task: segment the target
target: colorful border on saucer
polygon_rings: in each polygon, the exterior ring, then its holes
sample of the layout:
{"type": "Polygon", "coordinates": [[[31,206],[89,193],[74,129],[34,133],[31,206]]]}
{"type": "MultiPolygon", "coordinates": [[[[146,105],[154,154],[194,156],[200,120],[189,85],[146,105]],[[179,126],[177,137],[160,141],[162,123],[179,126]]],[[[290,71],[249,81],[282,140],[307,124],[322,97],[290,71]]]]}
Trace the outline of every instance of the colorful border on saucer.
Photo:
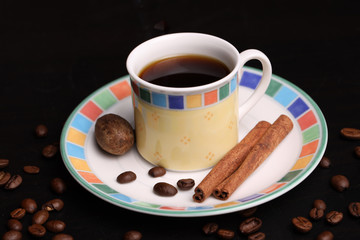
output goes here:
{"type": "MultiPolygon", "coordinates": [[[[327,141],[327,129],[325,120],[322,113],[314,101],[303,91],[288,81],[273,74],[272,80],[266,92],[267,96],[271,97],[288,110],[296,120],[302,132],[303,140],[302,150],[296,162],[287,174],[278,181],[260,192],[234,201],[221,203],[214,205],[201,205],[194,207],[188,207],[161,205],[144,202],[132,198],[111,188],[101,181],[93,172],[87,163],[84,149],[86,137],[92,125],[101,114],[116,103],[131,95],[131,89],[129,76],[123,77],[112,82],[96,91],[83,101],[73,112],[68,119],[61,136],[61,152],[65,165],[77,181],[99,197],[114,204],[136,211],[158,215],[171,216],[202,216],[220,214],[254,206],[270,200],[292,189],[311,173],[324,153],[327,141]]],[[[255,89],[261,79],[261,70],[245,67],[239,84],[244,87],[255,89]]]]}

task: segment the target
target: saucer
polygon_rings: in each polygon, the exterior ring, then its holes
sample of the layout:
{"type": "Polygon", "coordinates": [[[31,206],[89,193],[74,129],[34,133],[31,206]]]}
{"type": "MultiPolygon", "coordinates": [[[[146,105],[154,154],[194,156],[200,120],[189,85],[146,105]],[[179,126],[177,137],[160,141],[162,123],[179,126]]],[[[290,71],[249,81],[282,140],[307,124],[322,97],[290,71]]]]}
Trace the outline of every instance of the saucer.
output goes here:
{"type": "MultiPolygon", "coordinates": [[[[62,132],[60,145],[63,161],[70,174],[87,190],[96,196],[115,205],[134,211],[156,215],[182,217],[208,216],[228,213],[242,210],[259,205],[281,196],[299,184],[315,169],[325,152],[328,134],[325,118],[316,103],[302,90],[290,82],[276,75],[272,75],[272,80],[265,94],[260,100],[240,121],[239,139],[243,138],[259,121],[264,120],[273,123],[280,114],[285,114],[290,117],[294,124],[294,128],[275,150],[232,195],[227,201],[221,201],[211,196],[202,203],[195,203],[192,198],[194,188],[186,191],[180,190],[174,197],[163,197],[156,195],[153,191],[153,186],[159,182],[166,182],[175,186],[179,179],[188,178],[194,179],[196,187],[211,169],[189,172],[168,171],[163,177],[154,178],[149,176],[147,171],[154,166],[142,158],[137,151],[135,146],[123,156],[114,156],[106,153],[99,148],[95,140],[94,127],[97,118],[105,114],[114,113],[124,117],[134,128],[132,100],[129,76],[125,76],[111,82],[97,90],[81,102],[73,111],[66,122],[62,132]],[[117,176],[124,171],[132,171],[138,176],[135,181],[125,184],[119,184],[116,180],[117,176]]],[[[261,77],[261,71],[253,68],[244,67],[240,81],[239,94],[240,105],[251,95],[261,77]]]]}

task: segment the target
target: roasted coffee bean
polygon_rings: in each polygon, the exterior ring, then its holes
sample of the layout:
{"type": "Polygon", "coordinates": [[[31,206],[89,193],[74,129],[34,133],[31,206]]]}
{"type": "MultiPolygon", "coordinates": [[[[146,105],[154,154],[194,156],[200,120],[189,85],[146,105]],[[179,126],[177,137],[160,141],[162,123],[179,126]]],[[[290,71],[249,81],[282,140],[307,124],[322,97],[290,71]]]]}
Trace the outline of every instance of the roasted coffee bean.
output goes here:
{"type": "Polygon", "coordinates": [[[51,220],[47,222],[46,222],[45,226],[47,230],[54,233],[58,233],[63,231],[65,229],[66,225],[63,221],[59,220],[51,220]]]}
{"type": "Polygon", "coordinates": [[[43,210],[43,209],[38,211],[33,215],[32,222],[34,224],[43,224],[48,220],[49,216],[49,212],[47,210],[43,210]]]}
{"type": "Polygon", "coordinates": [[[10,230],[21,231],[23,226],[22,227],[22,223],[19,220],[15,219],[9,219],[7,223],[7,225],[10,230]]]}
{"type": "Polygon", "coordinates": [[[162,196],[172,196],[176,195],[178,191],[177,190],[175,187],[167,183],[163,182],[158,182],[160,183],[155,184],[153,188],[154,191],[157,195],[162,196]]]}
{"type": "Polygon", "coordinates": [[[343,137],[347,139],[354,140],[360,140],[360,129],[352,128],[342,128],[340,132],[343,137]]]}
{"type": "Polygon", "coordinates": [[[61,211],[64,206],[64,202],[60,199],[56,198],[57,199],[53,199],[49,201],[42,205],[42,209],[49,211],[55,211],[53,210],[60,211],[61,211]]]}
{"type": "Polygon", "coordinates": [[[239,212],[240,216],[245,217],[247,218],[252,216],[257,211],[257,207],[253,207],[248,209],[242,210],[239,212]]]}
{"type": "Polygon", "coordinates": [[[296,230],[303,233],[309,232],[312,228],[312,224],[307,218],[303,217],[299,216],[301,217],[296,217],[292,219],[292,223],[296,230]]]}
{"type": "Polygon", "coordinates": [[[208,223],[203,226],[202,230],[205,235],[210,235],[216,233],[219,227],[220,226],[216,223],[210,222],[212,223],[208,223]]]}
{"type": "Polygon", "coordinates": [[[354,153],[357,158],[360,158],[360,146],[356,146],[354,149],[354,153]]]}
{"type": "Polygon", "coordinates": [[[43,124],[40,124],[36,126],[35,131],[35,135],[40,138],[46,137],[48,134],[48,130],[47,126],[43,124]]]}
{"type": "Polygon", "coordinates": [[[323,156],[325,157],[322,157],[321,162],[320,160],[319,166],[323,168],[329,168],[331,165],[331,160],[327,157],[323,156]]]}
{"type": "Polygon", "coordinates": [[[338,211],[330,211],[330,212],[326,214],[326,221],[331,224],[334,225],[335,225],[342,221],[343,217],[343,213],[338,211]]]}
{"type": "Polygon", "coordinates": [[[22,233],[19,231],[13,230],[11,230],[7,232],[2,236],[2,240],[21,240],[22,238],[22,233]]]}
{"type": "Polygon", "coordinates": [[[19,219],[18,220],[23,218],[24,217],[26,212],[25,209],[21,208],[18,208],[16,209],[12,211],[11,210],[10,216],[15,219],[19,219]]]}
{"type": "Polygon", "coordinates": [[[62,233],[58,234],[52,237],[52,240],[74,240],[74,239],[71,235],[62,233]]]}
{"type": "Polygon", "coordinates": [[[9,160],[7,159],[0,159],[0,169],[7,167],[9,164],[9,160]]]}
{"type": "Polygon", "coordinates": [[[178,188],[182,190],[190,190],[195,185],[195,181],[193,179],[189,178],[187,179],[180,179],[177,183],[178,188]]]}
{"type": "Polygon", "coordinates": [[[353,202],[349,204],[348,208],[351,215],[358,218],[360,217],[360,202],[353,202]]]}
{"type": "Polygon", "coordinates": [[[131,230],[131,231],[126,232],[123,237],[123,240],[138,240],[142,239],[142,235],[141,232],[135,230],[131,230]]]}
{"type": "Polygon", "coordinates": [[[39,224],[34,224],[28,227],[28,232],[32,235],[36,237],[42,237],[46,234],[46,230],[45,227],[39,224]]]}
{"type": "Polygon", "coordinates": [[[317,240],[333,240],[334,238],[334,234],[333,236],[332,232],[328,231],[324,231],[318,235],[316,239],[317,240]]]}
{"type": "Polygon", "coordinates": [[[40,172],[40,168],[36,166],[30,165],[25,166],[23,168],[24,172],[28,173],[29,174],[38,174],[40,172]]]}
{"type": "Polygon", "coordinates": [[[330,182],[331,182],[332,187],[336,190],[340,192],[341,192],[347,189],[347,187],[348,189],[350,184],[348,178],[342,175],[336,175],[332,177],[330,182]]]}
{"type": "Polygon", "coordinates": [[[324,215],[324,210],[315,208],[312,208],[309,213],[310,218],[315,219],[313,220],[318,220],[322,218],[324,215]]]}
{"type": "Polygon", "coordinates": [[[326,208],[326,204],[323,200],[319,199],[316,199],[313,203],[313,207],[318,209],[325,210],[326,208]]]}
{"type": "Polygon", "coordinates": [[[15,189],[21,185],[22,181],[22,177],[19,175],[18,174],[11,176],[11,177],[7,182],[4,187],[4,188],[8,190],[12,190],[15,189]]]}
{"type": "Polygon", "coordinates": [[[57,194],[62,194],[66,191],[66,187],[67,188],[65,183],[63,179],[59,178],[55,178],[51,180],[50,185],[51,190],[57,194]]]}
{"type": "Polygon", "coordinates": [[[23,199],[21,203],[21,207],[25,209],[26,211],[27,212],[32,214],[33,213],[37,210],[38,207],[36,201],[34,199],[28,198],[24,198],[26,199],[23,199]]]}
{"type": "Polygon", "coordinates": [[[11,177],[11,174],[7,172],[1,171],[0,172],[0,187],[4,186],[8,182],[11,177]]]}
{"type": "Polygon", "coordinates": [[[248,235],[252,233],[256,232],[261,228],[262,224],[262,220],[256,217],[253,217],[246,219],[243,221],[241,223],[239,227],[240,232],[246,235],[248,235]]]}
{"type": "Polygon", "coordinates": [[[155,167],[151,168],[148,172],[149,175],[153,177],[158,177],[162,176],[166,174],[166,169],[162,167],[156,166],[158,167],[155,167]]]}
{"type": "Polygon", "coordinates": [[[135,180],[136,180],[137,177],[135,173],[131,171],[126,171],[117,176],[117,182],[122,184],[127,183],[129,183],[135,180]]]}
{"type": "Polygon", "coordinates": [[[51,158],[55,156],[58,151],[58,147],[53,144],[52,144],[45,146],[42,151],[42,155],[46,158],[51,158]]]}
{"type": "Polygon", "coordinates": [[[254,233],[248,236],[248,240],[264,240],[266,236],[265,233],[261,232],[258,232],[254,233]]]}
{"type": "Polygon", "coordinates": [[[233,239],[235,235],[235,232],[231,230],[225,229],[219,229],[217,232],[217,236],[222,239],[233,239]]]}

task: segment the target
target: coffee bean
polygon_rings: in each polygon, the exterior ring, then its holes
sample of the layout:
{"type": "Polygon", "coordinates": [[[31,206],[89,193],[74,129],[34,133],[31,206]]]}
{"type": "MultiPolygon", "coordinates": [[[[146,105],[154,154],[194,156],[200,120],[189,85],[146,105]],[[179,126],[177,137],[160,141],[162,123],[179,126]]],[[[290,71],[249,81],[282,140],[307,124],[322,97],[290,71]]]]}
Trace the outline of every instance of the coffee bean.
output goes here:
{"type": "Polygon", "coordinates": [[[331,224],[334,225],[335,225],[342,221],[343,217],[343,213],[342,212],[334,211],[330,211],[330,212],[326,214],[326,221],[331,224]]]}
{"type": "Polygon", "coordinates": [[[324,210],[315,208],[312,208],[309,213],[310,218],[315,219],[313,220],[318,220],[322,218],[324,215],[324,210]]]}
{"type": "Polygon", "coordinates": [[[178,188],[182,190],[190,190],[195,185],[195,181],[193,179],[189,178],[187,179],[180,179],[177,183],[178,188]]]}
{"type": "Polygon", "coordinates": [[[38,211],[33,215],[32,222],[34,224],[43,224],[48,220],[49,216],[49,212],[45,210],[42,210],[44,209],[38,211]]]}
{"type": "Polygon", "coordinates": [[[333,236],[332,232],[328,231],[324,231],[318,235],[316,239],[317,240],[333,240],[334,238],[334,234],[333,236]]]}
{"type": "Polygon", "coordinates": [[[34,224],[28,227],[28,232],[32,235],[36,237],[42,237],[46,234],[46,230],[45,227],[39,224],[34,224]]]}
{"type": "Polygon", "coordinates": [[[137,177],[135,173],[131,171],[126,171],[122,173],[117,177],[117,182],[122,184],[127,183],[129,183],[135,180],[136,180],[137,177]]]}
{"type": "Polygon", "coordinates": [[[219,225],[215,223],[211,222],[212,223],[208,223],[203,226],[202,230],[205,235],[210,235],[216,233],[219,227],[219,225]]]}
{"type": "Polygon", "coordinates": [[[43,138],[47,136],[48,134],[48,130],[47,126],[43,124],[40,124],[36,126],[35,131],[35,135],[40,138],[43,138]]]}
{"type": "Polygon", "coordinates": [[[58,233],[63,231],[65,229],[66,225],[63,221],[59,220],[51,220],[47,222],[46,222],[45,226],[47,230],[54,233],[58,233]]]}
{"type": "Polygon", "coordinates": [[[264,240],[266,236],[263,232],[257,232],[255,233],[254,233],[248,236],[248,240],[264,240]]]}
{"type": "Polygon", "coordinates": [[[51,158],[55,156],[58,151],[58,147],[53,144],[52,144],[45,146],[42,151],[42,155],[46,158],[51,158]]]}
{"type": "Polygon", "coordinates": [[[9,164],[9,160],[7,159],[0,159],[0,169],[7,167],[9,164]]]}
{"type": "Polygon", "coordinates": [[[71,235],[62,233],[58,234],[52,237],[52,240],[74,240],[74,239],[71,235]]]}
{"type": "Polygon", "coordinates": [[[323,200],[319,199],[315,199],[317,200],[314,200],[313,205],[313,207],[318,209],[325,210],[326,208],[326,204],[323,200]]]}
{"type": "Polygon", "coordinates": [[[253,217],[246,219],[243,221],[241,223],[239,227],[240,232],[246,235],[248,235],[252,233],[256,232],[261,228],[262,224],[262,220],[256,217],[253,217]]]}
{"type": "Polygon", "coordinates": [[[1,171],[0,172],[0,187],[4,186],[8,182],[11,177],[11,174],[7,172],[1,171]]]}
{"type": "Polygon", "coordinates": [[[22,227],[22,223],[19,220],[15,219],[9,219],[7,223],[7,225],[10,230],[21,231],[23,226],[22,227]]]}
{"type": "Polygon", "coordinates": [[[15,219],[19,219],[18,220],[23,218],[24,217],[26,212],[25,209],[21,208],[18,208],[16,209],[12,211],[11,210],[10,216],[15,219]]]}
{"type": "Polygon", "coordinates": [[[360,129],[352,128],[342,128],[340,132],[343,137],[347,139],[354,140],[360,140],[360,129]]]}
{"type": "Polygon", "coordinates": [[[62,194],[66,191],[66,187],[67,188],[65,183],[63,179],[59,178],[55,178],[51,180],[50,185],[51,190],[57,194],[62,194]]]}
{"type": "Polygon", "coordinates": [[[167,183],[163,182],[158,182],[160,183],[155,184],[153,188],[154,192],[158,195],[161,196],[173,196],[177,194],[177,189],[173,186],[167,183]]]}
{"type": "Polygon", "coordinates": [[[29,174],[38,174],[40,172],[40,168],[36,166],[28,165],[23,167],[24,172],[28,173],[29,174]]]}
{"type": "Polygon", "coordinates": [[[235,232],[231,230],[225,229],[219,229],[217,232],[217,236],[222,239],[233,239],[235,235],[235,232]]]}
{"type": "Polygon", "coordinates": [[[322,157],[321,162],[320,160],[319,166],[323,168],[329,168],[331,165],[331,160],[327,157],[323,156],[325,157],[322,157]]]}
{"type": "Polygon", "coordinates": [[[15,189],[21,185],[22,181],[22,177],[19,175],[18,174],[11,176],[11,177],[7,182],[4,187],[4,188],[8,190],[12,190],[15,189]]]}
{"type": "Polygon", "coordinates": [[[353,202],[349,204],[348,208],[351,215],[358,218],[360,217],[360,202],[353,202]]]}
{"type": "Polygon", "coordinates": [[[64,202],[60,199],[56,198],[57,199],[53,199],[49,201],[42,205],[42,209],[46,210],[47,211],[52,211],[56,210],[57,211],[61,211],[64,206],[64,202]]]}
{"type": "Polygon", "coordinates": [[[21,240],[22,238],[22,233],[19,231],[13,230],[11,230],[7,232],[2,236],[2,240],[21,240]]]}
{"type": "Polygon", "coordinates": [[[341,175],[336,175],[331,178],[331,184],[334,189],[340,192],[341,192],[347,189],[347,187],[348,189],[350,184],[348,179],[345,176],[341,175]]]}
{"type": "Polygon", "coordinates": [[[240,216],[247,218],[252,216],[257,210],[257,207],[253,207],[248,209],[242,210],[239,212],[240,216]]]}
{"type": "Polygon", "coordinates": [[[30,198],[27,198],[23,199],[21,203],[21,207],[25,209],[26,211],[27,212],[32,214],[33,213],[36,211],[38,206],[37,205],[36,201],[30,198]]]}
{"type": "Polygon", "coordinates": [[[142,239],[142,235],[139,231],[133,230],[126,232],[123,237],[123,240],[138,240],[142,239]]]}
{"type": "Polygon", "coordinates": [[[355,156],[358,158],[360,158],[360,146],[356,146],[354,149],[355,156]]]}
{"type": "Polygon", "coordinates": [[[155,167],[151,168],[148,172],[149,175],[153,177],[158,177],[162,176],[166,174],[166,169],[162,167],[156,166],[158,167],[155,167]]]}
{"type": "Polygon", "coordinates": [[[312,224],[307,218],[299,216],[292,219],[292,223],[296,230],[303,233],[309,232],[312,228],[312,224]]]}

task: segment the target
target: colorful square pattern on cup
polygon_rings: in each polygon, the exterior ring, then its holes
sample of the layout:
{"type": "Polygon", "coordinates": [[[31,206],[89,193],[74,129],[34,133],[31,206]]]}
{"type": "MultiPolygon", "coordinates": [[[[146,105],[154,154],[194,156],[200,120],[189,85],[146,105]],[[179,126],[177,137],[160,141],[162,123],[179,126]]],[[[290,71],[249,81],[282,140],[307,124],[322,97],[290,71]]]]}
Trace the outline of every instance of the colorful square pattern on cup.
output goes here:
{"type": "Polygon", "coordinates": [[[215,90],[208,92],[204,94],[204,102],[205,106],[213,104],[216,102],[217,102],[218,98],[218,91],[216,88],[215,90]]]}
{"type": "Polygon", "coordinates": [[[140,88],[140,98],[145,101],[149,103],[151,103],[151,97],[150,93],[148,89],[140,88]]]}
{"type": "Polygon", "coordinates": [[[198,95],[190,95],[186,97],[186,107],[189,108],[198,108],[202,106],[202,95],[200,94],[196,94],[198,95]]]}
{"type": "Polygon", "coordinates": [[[237,73],[234,78],[231,80],[230,85],[230,92],[233,93],[231,92],[235,91],[237,84],[237,73]]]}
{"type": "Polygon", "coordinates": [[[168,95],[169,107],[171,109],[184,109],[184,98],[183,96],[173,95],[168,95]]]}
{"type": "Polygon", "coordinates": [[[219,99],[222,100],[228,96],[229,96],[229,84],[226,84],[220,88],[219,91],[219,99]]]}
{"type": "Polygon", "coordinates": [[[164,94],[153,92],[152,91],[151,96],[152,100],[154,105],[161,107],[167,108],[167,104],[166,95],[164,94]]]}
{"type": "Polygon", "coordinates": [[[297,98],[288,108],[288,109],[292,114],[295,118],[296,118],[305,112],[309,109],[309,107],[301,98],[297,98]]]}

